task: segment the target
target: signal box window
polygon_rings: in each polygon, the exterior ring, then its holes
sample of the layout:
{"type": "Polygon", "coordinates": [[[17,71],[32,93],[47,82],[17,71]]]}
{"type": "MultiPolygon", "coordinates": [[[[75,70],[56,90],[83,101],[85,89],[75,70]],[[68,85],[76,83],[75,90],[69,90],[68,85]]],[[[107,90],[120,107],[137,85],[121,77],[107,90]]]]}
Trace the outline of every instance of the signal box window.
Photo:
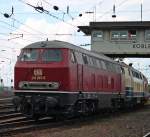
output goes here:
{"type": "Polygon", "coordinates": [[[136,30],[129,30],[128,33],[128,39],[131,40],[136,40],[136,30]]]}
{"type": "Polygon", "coordinates": [[[117,31],[119,30],[115,31],[112,31],[111,34],[111,40],[123,41],[126,40],[124,41],[136,40],[136,30],[123,30],[117,31]]]}
{"type": "Polygon", "coordinates": [[[101,31],[94,31],[92,34],[93,41],[99,41],[103,40],[103,32],[101,31]]]}
{"type": "Polygon", "coordinates": [[[112,31],[111,34],[111,40],[127,40],[128,39],[128,35],[127,31],[112,31]]]}
{"type": "Polygon", "coordinates": [[[42,61],[54,62],[58,62],[62,61],[62,51],[59,49],[48,49],[44,51],[43,52],[42,57],[42,61]]]}
{"type": "Polygon", "coordinates": [[[19,58],[20,61],[36,61],[38,58],[39,53],[37,49],[24,49],[22,53],[19,58]]]}
{"type": "Polygon", "coordinates": [[[145,40],[146,40],[150,41],[150,30],[146,30],[145,33],[145,40]]]}

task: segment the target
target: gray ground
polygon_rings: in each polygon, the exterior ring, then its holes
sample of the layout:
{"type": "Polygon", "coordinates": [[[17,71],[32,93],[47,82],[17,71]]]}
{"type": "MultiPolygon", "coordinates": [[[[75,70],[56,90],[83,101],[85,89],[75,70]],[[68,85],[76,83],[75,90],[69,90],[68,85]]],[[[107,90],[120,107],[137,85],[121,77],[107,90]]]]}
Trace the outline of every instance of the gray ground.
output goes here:
{"type": "Polygon", "coordinates": [[[14,135],[11,136],[14,137],[141,137],[147,133],[150,132],[150,106],[149,106],[144,109],[135,110],[134,112],[123,113],[121,114],[117,114],[113,116],[104,117],[104,118],[99,117],[93,121],[87,121],[89,122],[84,121],[70,124],[71,125],[65,125],[61,127],[46,129],[40,130],[36,130],[31,132],[25,133],[21,133],[14,135]]]}

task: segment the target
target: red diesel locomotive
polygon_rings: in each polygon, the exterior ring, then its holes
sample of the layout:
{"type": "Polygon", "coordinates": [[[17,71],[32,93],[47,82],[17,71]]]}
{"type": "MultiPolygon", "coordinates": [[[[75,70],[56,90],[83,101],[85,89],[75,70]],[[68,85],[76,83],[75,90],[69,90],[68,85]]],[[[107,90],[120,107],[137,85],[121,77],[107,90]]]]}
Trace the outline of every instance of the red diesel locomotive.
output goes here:
{"type": "MultiPolygon", "coordinates": [[[[132,98],[127,98],[125,82],[124,77],[125,77],[122,73],[122,65],[103,55],[90,52],[91,51],[86,50],[69,43],[60,41],[44,41],[31,44],[22,49],[21,53],[15,66],[15,75],[14,79],[15,87],[14,94],[15,92],[15,97],[13,101],[16,109],[28,117],[32,117],[49,116],[70,115],[79,114],[87,114],[95,112],[99,109],[106,108],[119,108],[131,103],[132,98]]],[[[144,96],[141,97],[144,99],[144,96]]]]}

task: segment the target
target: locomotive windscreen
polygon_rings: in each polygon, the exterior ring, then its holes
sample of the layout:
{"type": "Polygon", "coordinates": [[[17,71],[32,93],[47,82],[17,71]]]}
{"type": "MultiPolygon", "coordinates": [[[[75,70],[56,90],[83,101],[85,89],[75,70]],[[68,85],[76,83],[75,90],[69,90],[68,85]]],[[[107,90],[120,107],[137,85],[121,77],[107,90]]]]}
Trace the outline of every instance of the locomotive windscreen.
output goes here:
{"type": "Polygon", "coordinates": [[[62,50],[60,49],[23,49],[19,57],[19,61],[35,61],[39,60],[43,62],[58,62],[62,61],[62,50]]]}
{"type": "Polygon", "coordinates": [[[21,54],[19,58],[20,61],[36,61],[38,58],[39,53],[38,49],[24,49],[21,54]]]}
{"type": "Polygon", "coordinates": [[[42,61],[46,61],[50,62],[55,61],[53,62],[58,62],[62,61],[62,51],[59,49],[46,49],[48,50],[44,50],[42,54],[42,61]]]}

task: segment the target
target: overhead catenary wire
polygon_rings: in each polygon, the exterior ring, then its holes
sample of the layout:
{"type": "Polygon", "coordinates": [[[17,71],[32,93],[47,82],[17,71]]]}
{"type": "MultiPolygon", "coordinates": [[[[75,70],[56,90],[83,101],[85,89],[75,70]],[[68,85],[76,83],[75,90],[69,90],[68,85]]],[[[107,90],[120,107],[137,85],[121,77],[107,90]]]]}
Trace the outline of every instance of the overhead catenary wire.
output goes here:
{"type": "Polygon", "coordinates": [[[62,22],[64,22],[64,23],[69,25],[77,29],[77,26],[65,21],[57,16],[56,16],[51,13],[49,13],[51,12],[43,8],[45,7],[42,6],[35,6],[28,3],[22,0],[18,0],[21,2],[22,2],[27,5],[33,8],[40,13],[44,13],[62,22]]]}
{"type": "MultiPolygon", "coordinates": [[[[49,34],[45,34],[45,37],[50,35],[53,36],[51,35],[55,36],[53,35],[61,37],[59,36],[66,36],[69,35],[67,36],[79,37],[83,36],[83,37],[86,35],[78,35],[80,34],[76,35],[78,34],[68,33],[70,34],[64,33],[53,33],[49,34]]],[[[30,33],[26,31],[22,30],[24,32],[21,32],[24,36],[32,36],[32,38],[40,38],[41,40],[41,34],[36,34],[38,33],[34,34],[36,33],[32,34],[34,33],[30,33]]],[[[3,21],[0,21],[1,22],[5,24],[6,25],[10,26],[11,28],[7,28],[12,31],[13,31],[15,30],[11,29],[14,28],[18,29],[16,28],[18,27],[12,26],[8,23],[3,21]]],[[[30,40],[29,38],[27,39],[23,38],[21,39],[32,43],[36,41],[30,40]]],[[[13,33],[0,33],[2,35],[8,36],[8,35],[12,34],[13,36],[13,33]]],[[[9,39],[4,39],[2,40],[9,41],[7,40],[9,39]]],[[[13,40],[13,38],[11,38],[8,40],[13,40]]],[[[19,31],[18,35],[21,35],[19,34],[20,32],[21,31],[19,31]]],[[[17,43],[12,42],[15,44],[17,43]]],[[[17,44],[19,44],[18,42],[17,44]]]]}
{"type": "MultiPolygon", "coordinates": [[[[32,33],[22,29],[18,30],[20,31],[16,30],[15,29],[19,29],[17,27],[13,26],[8,23],[1,20],[0,21],[0,22],[10,27],[11,28],[6,28],[12,31],[16,31],[16,34],[18,31],[18,34],[23,34],[24,35],[28,34],[32,35],[32,33]],[[16,28],[14,29],[12,29],[12,28],[16,28]]],[[[41,34],[38,34],[41,36],[36,36],[36,37],[41,39],[41,37],[42,39],[41,34]]],[[[47,36],[45,35],[47,34],[43,35],[43,36],[47,36]]],[[[6,35],[6,34],[5,33],[5,35],[6,35]]],[[[34,35],[34,37],[35,37],[35,36],[34,35]]]]}
{"type": "MultiPolygon", "coordinates": [[[[13,28],[18,29],[18,27],[13,26],[10,24],[4,21],[0,20],[0,22],[12,28],[10,29],[11,31],[12,29],[13,28]]],[[[19,29],[22,31],[25,33],[30,33],[28,34],[32,33],[25,30],[21,29],[19,29]]],[[[23,23],[20,24],[25,25],[23,23]]],[[[2,14],[1,11],[0,14],[2,14]]]]}
{"type": "MultiPolygon", "coordinates": [[[[30,30],[32,30],[32,31],[39,33],[40,36],[40,33],[43,33],[42,36],[46,36],[51,34],[45,34],[43,32],[40,32],[36,30],[33,30],[33,28],[30,27],[30,26],[25,26],[28,27],[30,30]]],[[[25,24],[17,20],[18,20],[13,18],[16,22],[20,24],[25,25],[25,24]]],[[[28,4],[24,0],[18,0],[24,3],[24,4],[28,4]]],[[[125,0],[120,3],[119,4],[119,6],[122,5],[125,2],[125,0]]],[[[104,0],[100,1],[98,4],[102,4],[104,2],[104,0]]],[[[43,7],[38,7],[38,8],[42,8],[42,10],[47,12],[47,10],[45,10],[43,7]]],[[[32,35],[33,36],[33,34],[29,32],[29,34],[28,35],[32,35]]],[[[63,36],[63,35],[66,35],[66,34],[59,34],[61,36],[62,35],[63,36]]],[[[52,35],[58,35],[58,34],[52,34],[52,35]]],[[[36,8],[36,6],[33,6],[34,8],[36,8]]],[[[38,34],[36,35],[36,34],[34,36],[38,36],[38,34]]],[[[75,35],[70,35],[70,36],[75,36],[75,35]]],[[[43,1],[46,1],[46,0],[43,0],[43,1]]],[[[24,34],[24,35],[27,35],[27,34],[24,34]]],[[[92,7],[94,7],[93,5],[92,7]]],[[[48,11],[49,14],[49,11],[48,11]]],[[[96,5],[95,5],[96,6],[96,5]]],[[[54,16],[55,16],[55,15],[54,16]]],[[[56,17],[57,17],[57,16],[56,17]]],[[[68,34],[67,34],[68,35],[68,34]]],[[[41,37],[40,37],[41,38],[41,37]]],[[[46,39],[46,38],[45,39],[46,39]]]]}
{"type": "MultiPolygon", "coordinates": [[[[45,36],[46,34],[37,30],[33,28],[28,25],[26,25],[20,21],[14,18],[10,17],[10,18],[20,24],[33,31],[34,32],[38,33],[45,36]]],[[[12,28],[18,29],[18,28],[13,25],[11,25],[8,23],[1,20],[0,21],[1,22],[11,27],[12,28]]],[[[20,29],[22,31],[26,33],[32,33],[27,31],[25,31],[27,30],[20,29]]],[[[1,11],[0,14],[4,15],[1,11]]],[[[40,36],[39,38],[41,38],[40,36]]]]}
{"type": "Polygon", "coordinates": [[[86,9],[86,10],[79,13],[79,17],[82,17],[83,14],[88,14],[93,13],[95,15],[95,19],[93,18],[96,22],[96,7],[99,6],[103,4],[104,0],[99,1],[98,3],[94,4],[95,5],[90,8],[91,9],[86,9]],[[90,11],[93,10],[93,12],[90,11]],[[95,8],[95,12],[94,10],[95,8]]]}
{"type": "MultiPolygon", "coordinates": [[[[117,3],[115,7],[118,8],[122,6],[122,5],[128,1],[130,0],[125,0],[121,1],[118,5],[117,3]]],[[[109,10],[105,12],[100,16],[97,18],[101,18],[100,19],[104,17],[105,15],[110,13],[111,11],[112,13],[112,9],[109,10]]]]}
{"type": "MultiPolygon", "coordinates": [[[[11,43],[14,43],[16,46],[16,44],[19,45],[23,45],[17,42],[12,41],[13,39],[14,38],[8,39],[2,38],[4,39],[0,39],[1,40],[9,42],[11,39],[11,43]]],[[[14,33],[0,33],[0,35],[8,36],[9,35],[14,33]]],[[[5,23],[6,25],[11,26],[9,23],[5,22],[0,20],[1,23],[5,23]]],[[[35,42],[33,41],[32,41],[28,39],[28,40],[23,38],[22,36],[22,40],[25,40],[29,42],[30,41],[31,42],[35,42]]],[[[23,36],[23,34],[18,34],[21,35],[23,36]]],[[[12,29],[8,28],[11,30],[14,30],[12,29]]]]}
{"type": "Polygon", "coordinates": [[[44,33],[35,29],[28,25],[26,25],[18,20],[14,18],[11,18],[18,23],[23,25],[31,30],[41,34],[45,34],[44,33]]]}
{"type": "MultiPolygon", "coordinates": [[[[59,11],[64,15],[62,16],[67,15],[73,20],[74,20],[74,18],[70,13],[68,6],[67,7],[66,11],[65,13],[62,9],[61,11],[58,7],[58,11],[59,11]]],[[[56,6],[50,3],[45,0],[42,0],[43,2],[53,7],[54,9],[55,7],[56,6]]]]}
{"type": "MultiPolygon", "coordinates": [[[[24,46],[24,45],[14,41],[11,41],[11,43],[14,43],[15,45],[24,46]]],[[[0,41],[4,41],[9,42],[8,39],[2,38],[0,38],[0,41]]],[[[7,46],[6,45],[6,47],[7,47],[7,46]]]]}
{"type": "MultiPolygon", "coordinates": [[[[5,25],[9,26],[11,28],[6,28],[12,31],[16,31],[16,32],[24,34],[23,35],[27,33],[27,34],[31,34],[32,33],[28,31],[20,28],[18,31],[18,27],[15,26],[8,23],[4,21],[0,20],[0,22],[4,24],[5,25]],[[15,29],[16,29],[17,30],[15,30],[15,29]]],[[[37,38],[41,38],[39,39],[43,38],[41,36],[46,36],[46,34],[38,31],[27,25],[26,25],[23,23],[15,19],[16,22],[22,25],[23,25],[28,28],[34,32],[39,33],[40,34],[40,37],[38,36],[37,38]]],[[[3,14],[1,11],[0,14],[2,14],[3,16],[3,14]]],[[[14,19],[14,18],[13,17],[13,19],[14,19]]],[[[46,38],[45,37],[45,39],[46,39],[46,38]]]]}

